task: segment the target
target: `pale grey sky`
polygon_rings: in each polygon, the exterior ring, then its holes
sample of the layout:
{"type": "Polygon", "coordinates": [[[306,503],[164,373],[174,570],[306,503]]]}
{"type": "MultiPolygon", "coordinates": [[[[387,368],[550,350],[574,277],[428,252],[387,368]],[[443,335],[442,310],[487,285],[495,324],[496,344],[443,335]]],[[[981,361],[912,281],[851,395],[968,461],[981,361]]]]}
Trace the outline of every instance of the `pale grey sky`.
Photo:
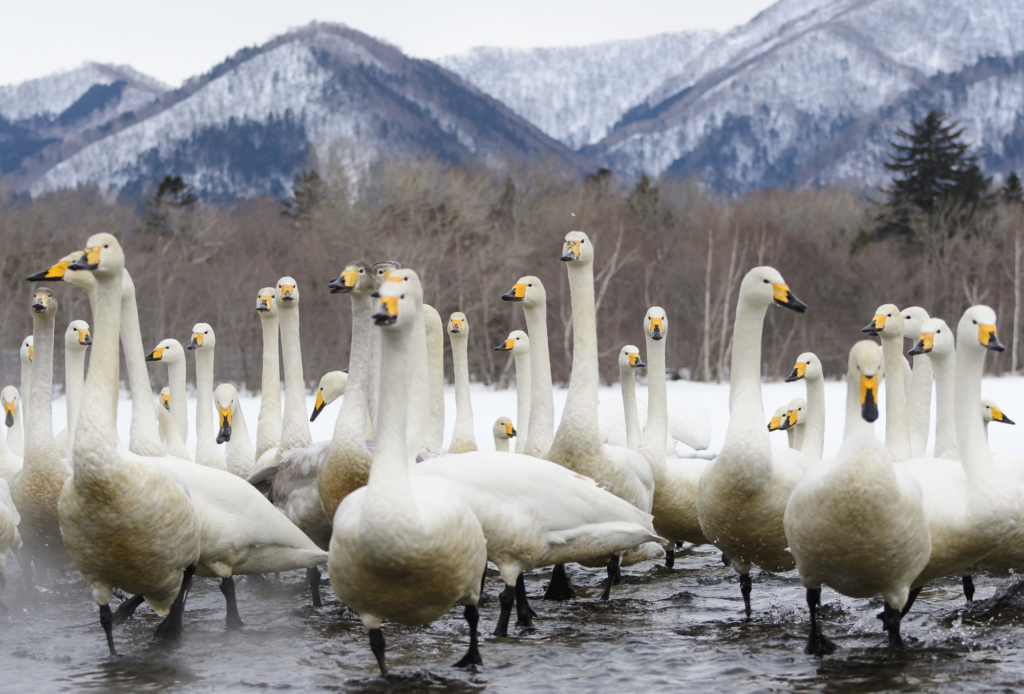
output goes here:
{"type": "Polygon", "coordinates": [[[481,45],[515,47],[579,45],[617,39],[637,38],[664,32],[710,28],[723,30],[746,22],[776,0],[447,0],[180,0],[158,3],[151,0],[34,0],[5,3],[0,24],[0,85],[14,83],[77,66],[86,61],[126,63],[175,87],[190,76],[203,72],[244,46],[257,45],[289,29],[314,21],[340,22],[394,44],[415,57],[435,58],[481,45]]]}

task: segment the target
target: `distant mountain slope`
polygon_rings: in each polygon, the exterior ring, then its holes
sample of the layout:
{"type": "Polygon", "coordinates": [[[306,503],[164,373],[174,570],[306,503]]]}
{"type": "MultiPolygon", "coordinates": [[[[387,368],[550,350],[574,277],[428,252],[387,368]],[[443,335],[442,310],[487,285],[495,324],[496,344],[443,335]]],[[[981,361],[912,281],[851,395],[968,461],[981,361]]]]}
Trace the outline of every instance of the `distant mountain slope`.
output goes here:
{"type": "Polygon", "coordinates": [[[477,158],[521,159],[549,157],[576,171],[592,167],[583,157],[549,137],[505,107],[432,62],[407,58],[398,49],[341,25],[314,24],[279,37],[258,48],[245,49],[212,70],[132,115],[83,135],[78,141],[48,146],[43,155],[58,159],[23,175],[33,194],[89,183],[106,190],[137,193],[170,172],[186,176],[208,199],[260,194],[284,195],[295,173],[307,164],[311,145],[324,149],[342,140],[357,160],[394,157],[429,157],[448,162],[462,162],[477,158]]]}
{"type": "Polygon", "coordinates": [[[474,48],[466,53],[443,58],[439,62],[485,92],[500,100],[549,135],[575,149],[597,142],[609,133],[622,116],[670,78],[680,73],[688,62],[718,36],[714,31],[700,31],[663,34],[638,40],[616,41],[581,47],[520,49],[474,48]]]}

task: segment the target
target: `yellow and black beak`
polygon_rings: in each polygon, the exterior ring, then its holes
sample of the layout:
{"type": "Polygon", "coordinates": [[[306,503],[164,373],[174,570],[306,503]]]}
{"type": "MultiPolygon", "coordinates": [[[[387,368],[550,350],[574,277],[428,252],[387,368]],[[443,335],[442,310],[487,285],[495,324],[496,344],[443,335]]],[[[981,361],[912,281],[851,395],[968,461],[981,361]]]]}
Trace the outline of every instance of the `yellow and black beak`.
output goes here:
{"type": "Polygon", "coordinates": [[[807,363],[798,362],[795,365],[791,373],[785,380],[785,382],[794,382],[805,377],[807,367],[807,363]]]}
{"type": "Polygon", "coordinates": [[[218,409],[221,423],[216,442],[219,444],[230,441],[232,431],[231,426],[231,407],[225,408],[221,408],[218,404],[218,409]]]}
{"type": "Polygon", "coordinates": [[[869,422],[873,422],[877,420],[879,414],[877,406],[877,400],[879,384],[879,376],[877,373],[873,376],[869,377],[861,373],[860,380],[860,396],[862,412],[862,417],[869,422]]]}
{"type": "Polygon", "coordinates": [[[663,319],[659,317],[657,318],[651,318],[650,321],[651,336],[653,340],[661,340],[664,336],[663,319]]]}
{"type": "Polygon", "coordinates": [[[90,346],[93,342],[89,329],[80,329],[77,330],[79,342],[80,345],[85,346],[90,346]]]}
{"type": "Polygon", "coordinates": [[[33,282],[44,281],[63,281],[65,273],[71,263],[68,261],[62,261],[52,266],[47,270],[42,272],[36,273],[28,277],[27,281],[33,282]]]}
{"type": "Polygon", "coordinates": [[[862,332],[874,336],[878,336],[881,331],[885,328],[887,316],[880,314],[874,316],[871,322],[866,327],[862,328],[862,332]]]}
{"type": "Polygon", "coordinates": [[[450,323],[449,330],[450,333],[460,333],[464,331],[463,321],[460,319],[452,319],[450,323]]]}
{"type": "Polygon", "coordinates": [[[780,418],[781,420],[779,430],[785,431],[795,426],[797,422],[798,415],[797,410],[789,410],[786,415],[780,418]]]}
{"type": "Polygon", "coordinates": [[[29,345],[28,350],[28,357],[30,362],[34,362],[34,347],[33,345],[29,345]]]}
{"type": "Polygon", "coordinates": [[[47,310],[49,303],[48,297],[44,295],[35,295],[32,304],[32,309],[37,313],[43,313],[47,310]]]}
{"type": "Polygon", "coordinates": [[[262,295],[258,297],[256,310],[259,312],[266,312],[271,310],[273,301],[273,297],[269,296],[262,296],[262,295]]]}
{"type": "Polygon", "coordinates": [[[282,301],[294,301],[295,295],[295,289],[294,285],[282,284],[280,288],[282,301]]]}
{"type": "Polygon", "coordinates": [[[516,283],[510,291],[502,295],[501,298],[503,301],[516,302],[522,302],[525,296],[525,292],[527,288],[526,284],[520,283],[516,283]]]}
{"type": "Polygon", "coordinates": [[[145,360],[151,362],[156,362],[161,361],[165,348],[156,348],[151,353],[146,356],[145,360]]]}
{"type": "Polygon", "coordinates": [[[908,355],[914,356],[931,352],[934,346],[934,333],[922,333],[920,336],[918,341],[912,349],[908,351],[908,355]]]}
{"type": "Polygon", "coordinates": [[[567,262],[578,260],[580,256],[580,242],[577,240],[572,241],[568,240],[564,242],[563,249],[563,253],[559,260],[567,262]]]}
{"type": "Polygon", "coordinates": [[[381,297],[379,307],[372,317],[376,326],[385,326],[392,325],[397,321],[398,315],[398,305],[399,297],[381,297]]]}
{"type": "Polygon", "coordinates": [[[494,351],[512,351],[515,343],[515,339],[510,338],[505,340],[499,345],[494,348],[494,351]]]}
{"type": "Polygon", "coordinates": [[[632,353],[628,354],[629,366],[635,368],[645,368],[646,364],[641,360],[639,353],[632,353]]]}
{"type": "Polygon", "coordinates": [[[315,420],[318,416],[325,406],[322,389],[318,391],[315,403],[315,406],[311,415],[310,420],[311,422],[315,420]]]}
{"type": "Polygon", "coordinates": [[[340,276],[331,280],[329,284],[330,292],[335,294],[340,293],[350,293],[356,285],[358,278],[358,270],[350,269],[342,272],[340,276]]]}
{"type": "Polygon", "coordinates": [[[14,412],[16,404],[17,403],[13,402],[4,402],[5,418],[5,425],[9,428],[14,426],[14,412]]]}
{"type": "Polygon", "coordinates": [[[993,324],[988,325],[984,324],[979,324],[979,342],[988,349],[1000,352],[1005,351],[1005,347],[998,341],[996,326],[993,324]]]}
{"type": "Polygon", "coordinates": [[[1006,416],[1000,409],[996,407],[992,407],[991,412],[993,420],[998,422],[1011,425],[1015,425],[1015,422],[1006,416]]]}
{"type": "Polygon", "coordinates": [[[170,394],[163,394],[161,397],[161,403],[165,409],[169,410],[171,409],[170,402],[170,394]]]}
{"type": "Polygon", "coordinates": [[[189,350],[195,350],[201,348],[203,345],[204,339],[204,335],[201,333],[193,333],[192,338],[187,348],[189,350]]]}
{"type": "Polygon", "coordinates": [[[806,305],[794,296],[787,285],[783,283],[773,283],[773,297],[774,303],[783,307],[802,313],[807,309],[806,305]]]}
{"type": "Polygon", "coordinates": [[[781,429],[783,417],[779,416],[771,418],[768,424],[769,433],[781,429]]]}
{"type": "Polygon", "coordinates": [[[504,426],[507,438],[515,437],[517,433],[512,423],[505,423],[504,426]]]}
{"type": "Polygon", "coordinates": [[[98,246],[85,249],[80,257],[68,266],[67,270],[77,271],[90,270],[94,270],[99,266],[101,247],[98,246]]]}

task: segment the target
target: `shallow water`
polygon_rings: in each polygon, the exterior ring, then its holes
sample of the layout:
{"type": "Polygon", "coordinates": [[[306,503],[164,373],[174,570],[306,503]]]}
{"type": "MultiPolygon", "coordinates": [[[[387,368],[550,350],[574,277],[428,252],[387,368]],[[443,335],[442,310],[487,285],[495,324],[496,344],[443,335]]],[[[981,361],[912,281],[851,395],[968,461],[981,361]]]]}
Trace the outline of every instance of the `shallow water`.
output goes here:
{"type": "Polygon", "coordinates": [[[16,560],[9,562],[4,602],[11,610],[0,619],[0,691],[196,692],[201,691],[311,690],[476,692],[537,691],[717,691],[733,693],[788,690],[829,692],[1010,690],[1024,680],[1024,598],[1007,600],[997,610],[987,599],[1009,587],[1015,579],[978,574],[975,606],[966,609],[959,581],[949,580],[926,589],[903,624],[907,648],[888,663],[878,613],[882,601],[853,600],[823,590],[823,628],[839,647],[834,655],[819,659],[803,654],[807,614],[803,591],[795,572],[780,575],[760,574],[754,569],[753,620],[745,621],[737,578],[711,546],[678,551],[674,570],[649,563],[623,569],[623,580],[607,603],[598,600],[604,571],[568,567],[579,598],[562,604],[541,600],[548,572],[529,574],[526,587],[538,616],[533,629],[510,628],[510,639],[492,638],[501,583],[491,571],[481,607],[481,652],[485,665],[473,673],[453,668],[469,643],[461,609],[422,629],[384,625],[390,678],[380,678],[359,619],[336,600],[325,581],[323,609],[311,608],[303,573],[291,572],[259,583],[237,578],[239,609],[246,626],[238,631],[225,631],[223,599],[214,581],[196,579],[186,610],[181,648],[167,652],[148,645],[158,619],[145,605],[128,625],[114,629],[119,656],[108,656],[96,609],[75,571],[31,591],[23,585],[16,560]]]}

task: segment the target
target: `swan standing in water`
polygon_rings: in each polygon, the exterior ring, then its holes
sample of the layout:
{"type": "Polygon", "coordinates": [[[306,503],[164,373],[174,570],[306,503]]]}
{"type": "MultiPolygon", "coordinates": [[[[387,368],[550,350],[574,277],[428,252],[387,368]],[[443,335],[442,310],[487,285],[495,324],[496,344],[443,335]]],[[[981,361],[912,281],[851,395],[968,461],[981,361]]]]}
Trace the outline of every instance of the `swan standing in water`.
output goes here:
{"type": "Polygon", "coordinates": [[[706,537],[728,556],[739,577],[746,615],[750,618],[751,568],[755,564],[773,573],[794,568],[783,526],[783,515],[789,496],[809,462],[800,452],[785,448],[772,448],[764,425],[760,377],[762,331],[765,314],[772,304],[802,313],[807,307],[794,296],[778,271],[770,267],[757,267],[748,272],[741,284],[736,311],[730,377],[731,415],[724,443],[719,456],[708,465],[700,479],[697,502],[700,525],[706,537]]]}
{"type": "MultiPolygon", "coordinates": [[[[194,352],[195,357],[196,393],[196,444],[195,463],[221,470],[227,470],[223,455],[217,445],[213,428],[213,402],[214,356],[216,341],[214,330],[208,323],[197,323],[192,330],[192,337],[187,349],[194,352]]],[[[172,383],[172,408],[174,403],[173,388],[172,383]]]]}
{"type": "Polygon", "coordinates": [[[516,373],[517,419],[519,426],[515,448],[517,453],[523,453],[526,447],[519,443],[528,439],[528,426],[531,401],[531,374],[530,343],[528,335],[520,330],[513,330],[502,343],[494,348],[495,351],[511,352],[514,358],[516,373]]]}
{"type": "Polygon", "coordinates": [[[187,383],[186,376],[186,363],[185,350],[177,339],[170,338],[161,341],[152,352],[145,357],[146,361],[163,363],[167,366],[169,389],[169,411],[177,425],[183,442],[187,440],[189,431],[186,398],[187,383]]]}
{"type": "MultiPolygon", "coordinates": [[[[21,389],[22,407],[25,414],[23,421],[23,438],[18,441],[23,441],[27,439],[28,423],[28,418],[30,414],[29,405],[31,397],[31,383],[34,353],[34,335],[28,335],[22,342],[19,352],[21,367],[21,389]]],[[[24,455],[23,443],[21,449],[11,448],[17,455],[24,455]]]]}
{"type": "Polygon", "coordinates": [[[266,464],[270,464],[276,454],[276,449],[280,442],[282,430],[281,391],[279,356],[279,318],[276,302],[276,290],[272,286],[259,289],[256,309],[261,321],[263,345],[261,395],[260,409],[257,424],[257,441],[255,454],[258,462],[270,451],[266,464]]]}
{"type": "Polygon", "coordinates": [[[214,393],[214,402],[218,412],[219,428],[216,443],[226,443],[224,458],[227,470],[236,476],[246,479],[252,473],[255,462],[255,454],[240,406],[236,389],[230,384],[225,383],[218,386],[214,393]]]}
{"type": "Polygon", "coordinates": [[[517,436],[517,432],[512,422],[508,417],[502,416],[497,419],[492,428],[495,445],[495,452],[509,453],[509,440],[517,436]]]}
{"type": "Polygon", "coordinates": [[[64,337],[65,349],[65,384],[67,425],[56,437],[58,448],[63,458],[67,459],[74,433],[77,414],[80,408],[81,395],[84,385],[86,352],[92,342],[88,324],[84,321],[76,320],[70,323],[64,337]]]}
{"type": "Polygon", "coordinates": [[[10,484],[17,473],[21,471],[23,464],[22,456],[14,454],[9,445],[9,441],[16,433],[19,438],[21,434],[21,417],[20,396],[15,386],[6,386],[0,392],[0,403],[3,407],[4,424],[9,434],[7,438],[0,436],[0,477],[10,484]]]}
{"type": "Polygon", "coordinates": [[[805,421],[803,438],[800,447],[801,452],[811,461],[821,460],[823,453],[825,422],[825,404],[824,377],[821,363],[817,356],[809,351],[798,356],[793,370],[785,382],[794,382],[798,380],[804,380],[806,388],[806,406],[803,413],[805,421]]]}
{"type": "Polygon", "coordinates": [[[852,598],[870,598],[880,594],[885,600],[884,616],[890,659],[895,648],[902,646],[900,631],[901,611],[907,603],[912,583],[928,562],[931,546],[929,529],[920,487],[912,474],[895,463],[886,447],[875,438],[873,423],[878,416],[877,398],[883,367],[882,351],[873,341],[861,340],[850,351],[847,382],[847,400],[851,426],[835,459],[809,467],[791,494],[784,515],[785,533],[807,594],[807,602],[810,612],[810,632],[805,652],[819,656],[833,652],[836,647],[821,632],[817,619],[822,583],[852,598]]]}
{"type": "Polygon", "coordinates": [[[451,315],[447,328],[452,350],[456,400],[456,421],[448,453],[459,454],[477,450],[474,432],[473,415],[469,385],[468,348],[468,322],[464,313],[456,312],[451,315]]]}
{"type": "Polygon", "coordinates": [[[481,663],[477,636],[480,576],[486,565],[487,549],[483,531],[473,511],[460,499],[454,484],[434,477],[410,476],[406,444],[408,350],[415,326],[413,300],[399,285],[382,288],[380,306],[373,319],[382,329],[380,407],[382,416],[378,421],[378,441],[367,485],[345,496],[334,515],[330,547],[330,581],[341,602],[356,610],[369,633],[371,649],[382,672],[386,676],[385,645],[381,624],[385,619],[408,625],[426,624],[443,616],[458,602],[462,602],[470,632],[470,649],[457,666],[481,663]]]}
{"type": "Polygon", "coordinates": [[[523,309],[531,342],[530,369],[530,401],[529,416],[523,437],[518,439],[516,444],[517,452],[536,457],[545,457],[552,443],[554,430],[554,406],[547,331],[546,292],[540,280],[534,276],[524,276],[518,280],[510,291],[501,296],[502,300],[520,304],[523,309]]]}

